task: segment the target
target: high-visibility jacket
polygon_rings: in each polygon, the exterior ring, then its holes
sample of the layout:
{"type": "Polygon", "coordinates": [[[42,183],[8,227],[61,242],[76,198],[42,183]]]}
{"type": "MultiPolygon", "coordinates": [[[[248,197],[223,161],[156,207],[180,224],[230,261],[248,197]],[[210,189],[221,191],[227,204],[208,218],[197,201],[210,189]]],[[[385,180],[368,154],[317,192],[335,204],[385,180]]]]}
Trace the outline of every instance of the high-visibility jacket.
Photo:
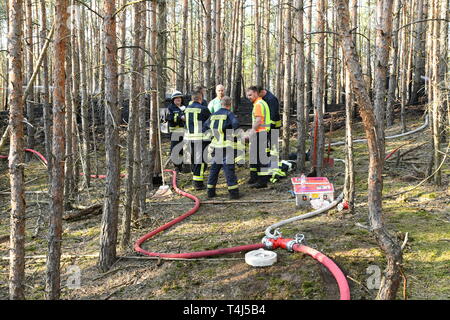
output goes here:
{"type": "Polygon", "coordinates": [[[205,124],[209,118],[211,114],[207,107],[201,104],[194,102],[185,109],[185,139],[189,141],[199,141],[204,140],[205,124]]]}
{"type": "Polygon", "coordinates": [[[179,107],[174,104],[171,104],[168,108],[168,113],[167,118],[169,126],[170,131],[171,133],[176,132],[184,132],[184,122],[182,119],[182,115],[183,117],[184,113],[179,107]]]}
{"type": "Polygon", "coordinates": [[[216,148],[221,148],[234,147],[236,143],[234,138],[235,138],[233,130],[235,130],[239,127],[239,123],[237,119],[233,113],[225,108],[221,108],[216,112],[212,114],[205,124],[205,129],[208,130],[212,137],[211,141],[210,146],[216,148]]]}
{"type": "Polygon", "coordinates": [[[270,110],[271,120],[271,124],[272,128],[276,128],[276,129],[280,128],[282,124],[280,114],[280,109],[279,102],[276,96],[271,93],[270,91],[266,90],[266,94],[263,98],[263,99],[268,105],[270,110]]]}
{"type": "Polygon", "coordinates": [[[254,122],[256,117],[260,117],[262,118],[262,122],[258,129],[256,129],[256,132],[269,131],[270,131],[271,127],[271,119],[270,110],[268,105],[263,99],[259,97],[254,101],[253,105],[252,118],[252,122],[254,122]]]}

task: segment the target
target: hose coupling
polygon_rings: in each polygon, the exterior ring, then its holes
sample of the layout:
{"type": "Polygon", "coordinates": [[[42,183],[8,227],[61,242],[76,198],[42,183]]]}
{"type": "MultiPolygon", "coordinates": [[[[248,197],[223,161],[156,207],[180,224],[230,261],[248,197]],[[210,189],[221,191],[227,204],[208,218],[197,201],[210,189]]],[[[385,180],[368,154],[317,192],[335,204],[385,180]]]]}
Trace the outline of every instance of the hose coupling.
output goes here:
{"type": "Polygon", "coordinates": [[[294,239],[288,242],[287,241],[286,248],[289,252],[293,252],[293,246],[297,244],[299,245],[303,242],[305,238],[304,234],[296,234],[294,239]]]}
{"type": "Polygon", "coordinates": [[[273,249],[274,245],[273,241],[270,241],[274,239],[272,238],[267,237],[267,236],[262,239],[262,243],[266,249],[271,250],[273,249]]]}
{"type": "Polygon", "coordinates": [[[265,236],[262,240],[262,242],[267,250],[268,248],[269,250],[274,249],[274,241],[280,238],[282,238],[282,234],[279,230],[278,227],[276,230],[275,228],[273,235],[271,233],[269,236],[265,236]]]}
{"type": "Polygon", "coordinates": [[[279,229],[278,227],[276,230],[275,228],[273,235],[270,236],[270,238],[275,239],[275,240],[282,237],[282,234],[280,230],[279,229]]]}

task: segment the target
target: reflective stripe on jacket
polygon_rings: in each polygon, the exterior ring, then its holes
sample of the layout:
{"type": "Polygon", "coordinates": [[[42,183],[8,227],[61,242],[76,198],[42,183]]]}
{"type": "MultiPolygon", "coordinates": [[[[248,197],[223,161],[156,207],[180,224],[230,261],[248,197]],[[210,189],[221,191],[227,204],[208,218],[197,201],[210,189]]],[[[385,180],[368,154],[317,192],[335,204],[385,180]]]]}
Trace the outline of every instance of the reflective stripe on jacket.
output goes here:
{"type": "Polygon", "coordinates": [[[185,110],[185,127],[186,131],[185,135],[185,139],[190,141],[199,140],[203,140],[204,136],[204,132],[206,131],[204,126],[206,122],[209,118],[211,114],[208,108],[196,102],[188,106],[185,110]]]}
{"type": "Polygon", "coordinates": [[[262,123],[256,131],[256,132],[260,132],[266,130],[266,131],[270,131],[271,125],[271,121],[270,110],[268,105],[262,98],[258,98],[254,101],[253,106],[252,117],[252,121],[254,124],[256,116],[257,117],[261,117],[262,119],[262,123]]]}
{"type": "Polygon", "coordinates": [[[210,131],[212,135],[211,147],[219,148],[234,147],[234,135],[230,135],[225,131],[232,129],[236,129],[239,127],[239,123],[237,119],[233,113],[225,108],[221,108],[211,116],[205,124],[205,129],[210,131]]]}

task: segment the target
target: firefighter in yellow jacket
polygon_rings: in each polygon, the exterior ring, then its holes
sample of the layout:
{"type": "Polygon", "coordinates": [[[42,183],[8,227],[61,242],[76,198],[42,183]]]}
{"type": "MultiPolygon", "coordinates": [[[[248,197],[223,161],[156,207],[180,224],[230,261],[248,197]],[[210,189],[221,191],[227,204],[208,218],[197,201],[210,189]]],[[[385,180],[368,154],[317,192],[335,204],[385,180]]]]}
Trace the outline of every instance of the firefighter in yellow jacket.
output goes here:
{"type": "Polygon", "coordinates": [[[258,95],[258,88],[255,86],[247,89],[247,98],[253,103],[252,118],[252,127],[250,137],[250,179],[248,182],[252,188],[266,188],[270,177],[270,147],[269,140],[271,125],[271,119],[269,105],[258,95]]]}

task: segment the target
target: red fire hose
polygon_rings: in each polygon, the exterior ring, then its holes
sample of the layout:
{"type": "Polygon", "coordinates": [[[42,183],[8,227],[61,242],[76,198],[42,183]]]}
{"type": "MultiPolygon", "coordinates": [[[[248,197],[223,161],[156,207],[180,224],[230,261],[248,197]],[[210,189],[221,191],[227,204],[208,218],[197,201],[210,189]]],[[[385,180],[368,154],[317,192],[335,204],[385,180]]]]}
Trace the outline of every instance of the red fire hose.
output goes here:
{"type": "MultiPolygon", "coordinates": [[[[331,272],[337,283],[339,288],[340,294],[340,300],[350,300],[350,291],[348,283],[345,276],[338,266],[329,258],[320,252],[312,248],[299,244],[294,244],[292,247],[292,251],[294,251],[308,254],[327,268],[331,272]]],[[[294,239],[286,239],[281,237],[274,239],[268,239],[272,244],[271,249],[281,248],[288,249],[289,245],[294,239]]]]}
{"type": "MultiPolygon", "coordinates": [[[[47,159],[40,153],[38,151],[31,149],[25,149],[26,152],[29,152],[34,154],[46,165],[48,165],[47,159]]],[[[0,155],[0,159],[8,159],[8,156],[6,156],[0,155]]]]}

